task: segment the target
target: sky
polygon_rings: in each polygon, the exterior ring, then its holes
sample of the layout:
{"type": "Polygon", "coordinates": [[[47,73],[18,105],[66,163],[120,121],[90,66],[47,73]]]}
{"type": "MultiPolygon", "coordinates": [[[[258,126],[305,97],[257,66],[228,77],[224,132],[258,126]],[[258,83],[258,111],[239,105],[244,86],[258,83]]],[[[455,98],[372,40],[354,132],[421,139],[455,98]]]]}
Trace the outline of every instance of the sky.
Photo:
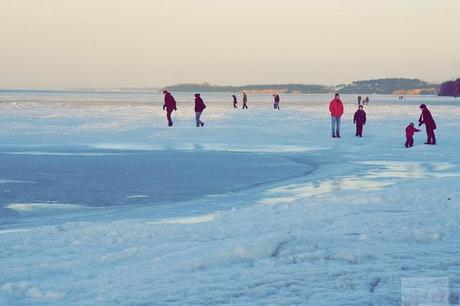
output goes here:
{"type": "Polygon", "coordinates": [[[277,83],[310,83],[332,85],[373,78],[396,77],[412,77],[434,82],[460,77],[460,29],[458,22],[460,7],[460,0],[164,0],[0,0],[0,88],[31,88],[40,89],[144,87],[158,87],[186,82],[231,85],[277,83]]]}

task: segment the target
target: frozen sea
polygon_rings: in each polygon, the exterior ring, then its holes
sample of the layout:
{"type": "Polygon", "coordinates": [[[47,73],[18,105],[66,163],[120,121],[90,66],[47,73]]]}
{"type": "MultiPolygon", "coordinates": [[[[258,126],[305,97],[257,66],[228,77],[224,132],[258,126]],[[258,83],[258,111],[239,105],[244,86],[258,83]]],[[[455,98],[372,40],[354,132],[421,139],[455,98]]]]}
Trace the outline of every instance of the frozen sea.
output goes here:
{"type": "Polygon", "coordinates": [[[205,128],[195,128],[192,93],[177,93],[178,111],[174,113],[174,127],[168,129],[162,106],[162,95],[156,92],[0,91],[0,305],[413,305],[460,305],[460,143],[458,139],[460,99],[429,96],[406,96],[402,101],[394,96],[371,95],[369,105],[365,107],[368,119],[362,138],[355,138],[352,117],[356,107],[356,95],[342,95],[345,106],[341,139],[330,138],[329,95],[281,95],[281,111],[273,110],[271,95],[249,95],[249,110],[232,110],[231,93],[202,93],[207,107],[203,115],[205,128]],[[427,104],[437,122],[438,146],[426,146],[424,131],[415,135],[415,147],[404,149],[404,129],[410,121],[418,122],[420,103],[427,104]]]}

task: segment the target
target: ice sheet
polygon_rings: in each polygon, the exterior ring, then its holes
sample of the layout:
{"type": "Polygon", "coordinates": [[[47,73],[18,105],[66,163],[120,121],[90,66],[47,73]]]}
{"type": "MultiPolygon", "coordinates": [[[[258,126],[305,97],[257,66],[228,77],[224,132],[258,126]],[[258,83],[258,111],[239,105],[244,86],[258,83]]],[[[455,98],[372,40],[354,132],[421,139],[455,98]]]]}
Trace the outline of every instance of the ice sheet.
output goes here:
{"type": "Polygon", "coordinates": [[[281,305],[400,305],[402,296],[410,298],[415,295],[401,289],[405,278],[417,289],[417,279],[425,286],[428,279],[447,279],[450,304],[458,304],[460,293],[460,243],[460,211],[458,122],[460,107],[455,100],[433,97],[407,97],[401,102],[391,96],[371,96],[363,138],[355,138],[352,120],[356,96],[346,96],[341,139],[330,139],[330,119],[326,108],[331,96],[282,96],[280,112],[271,110],[270,96],[251,96],[248,111],[232,110],[227,94],[203,95],[208,106],[204,114],[205,128],[194,128],[192,106],[187,94],[178,95],[179,107],[174,128],[166,128],[159,95],[70,95],[30,94],[5,96],[0,105],[0,151],[10,153],[0,153],[0,198],[5,205],[34,203],[38,194],[42,204],[63,203],[88,205],[77,212],[66,209],[58,213],[44,212],[32,219],[14,219],[14,210],[2,208],[0,214],[7,221],[0,226],[0,304],[5,305],[281,305]],[[192,178],[198,172],[213,192],[199,192],[200,196],[184,197],[175,190],[163,205],[130,205],[95,208],[89,206],[106,201],[149,202],[165,189],[142,183],[154,173],[162,183],[171,174],[171,181],[188,190],[202,189],[192,178]],[[404,149],[404,128],[419,117],[418,103],[427,103],[437,121],[438,146],[425,146],[423,132],[415,135],[415,147],[404,149]],[[73,199],[71,189],[76,186],[85,187],[73,199]]]}

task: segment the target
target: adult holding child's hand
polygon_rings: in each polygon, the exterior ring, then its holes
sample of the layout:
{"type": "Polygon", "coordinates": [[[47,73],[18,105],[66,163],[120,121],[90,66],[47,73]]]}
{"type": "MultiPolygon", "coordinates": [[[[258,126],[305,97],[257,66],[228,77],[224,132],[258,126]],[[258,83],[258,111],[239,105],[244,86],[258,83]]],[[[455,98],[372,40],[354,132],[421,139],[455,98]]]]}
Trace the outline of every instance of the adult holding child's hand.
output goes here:
{"type": "Polygon", "coordinates": [[[435,145],[436,143],[436,139],[434,131],[436,129],[436,125],[434,120],[430,112],[425,104],[420,104],[420,108],[422,112],[419,119],[419,126],[425,124],[427,137],[427,142],[424,144],[435,145]]]}

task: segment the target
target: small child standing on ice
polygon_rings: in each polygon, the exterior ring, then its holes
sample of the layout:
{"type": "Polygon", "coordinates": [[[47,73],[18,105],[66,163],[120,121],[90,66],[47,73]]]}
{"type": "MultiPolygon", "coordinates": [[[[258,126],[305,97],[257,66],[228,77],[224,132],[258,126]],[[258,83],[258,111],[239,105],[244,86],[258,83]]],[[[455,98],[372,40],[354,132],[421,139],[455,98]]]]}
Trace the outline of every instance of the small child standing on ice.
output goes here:
{"type": "Polygon", "coordinates": [[[420,130],[414,127],[414,123],[412,121],[406,128],[405,133],[406,131],[406,138],[405,147],[408,148],[413,146],[414,141],[413,136],[415,132],[420,132],[420,130]]]}
{"type": "Polygon", "coordinates": [[[356,136],[362,137],[363,127],[365,125],[366,121],[366,114],[364,110],[363,109],[363,105],[359,105],[359,107],[357,111],[355,112],[354,116],[354,120],[353,120],[356,125],[356,136]]]}

